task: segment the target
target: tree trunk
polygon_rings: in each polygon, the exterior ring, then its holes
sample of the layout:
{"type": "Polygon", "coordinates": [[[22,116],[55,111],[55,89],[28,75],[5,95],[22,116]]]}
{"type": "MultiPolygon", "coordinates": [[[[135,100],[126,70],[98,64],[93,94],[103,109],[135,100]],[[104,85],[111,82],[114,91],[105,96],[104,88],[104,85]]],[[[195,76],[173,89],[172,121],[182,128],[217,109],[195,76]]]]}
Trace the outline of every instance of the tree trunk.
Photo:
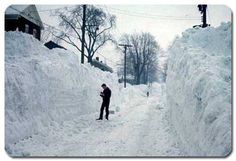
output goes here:
{"type": "Polygon", "coordinates": [[[88,56],[88,63],[92,63],[92,56],[88,56]]]}
{"type": "Polygon", "coordinates": [[[147,71],[145,69],[143,72],[142,83],[147,84],[147,71]]]}
{"type": "Polygon", "coordinates": [[[140,75],[139,74],[137,75],[136,84],[139,85],[140,83],[140,75]]]}
{"type": "Polygon", "coordinates": [[[136,71],[136,84],[139,85],[140,83],[140,73],[138,69],[136,71]]]}
{"type": "Polygon", "coordinates": [[[137,85],[141,84],[140,83],[140,73],[139,68],[140,68],[138,63],[136,64],[135,73],[135,80],[137,85]]]}

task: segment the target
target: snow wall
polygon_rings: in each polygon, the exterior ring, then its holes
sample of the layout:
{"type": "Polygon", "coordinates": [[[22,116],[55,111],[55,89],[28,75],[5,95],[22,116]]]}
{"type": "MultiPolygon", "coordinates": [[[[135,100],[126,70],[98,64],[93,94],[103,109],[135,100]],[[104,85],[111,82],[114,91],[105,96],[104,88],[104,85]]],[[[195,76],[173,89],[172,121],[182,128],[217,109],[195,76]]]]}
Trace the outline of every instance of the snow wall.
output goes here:
{"type": "Polygon", "coordinates": [[[169,55],[167,77],[166,87],[167,89],[167,103],[171,110],[170,116],[172,124],[176,131],[183,145],[183,147],[189,155],[196,156],[227,156],[232,151],[231,134],[231,126],[232,122],[231,109],[232,102],[231,97],[231,83],[232,77],[231,72],[231,53],[232,45],[231,38],[231,23],[223,23],[217,28],[209,27],[205,28],[189,29],[182,33],[182,36],[174,41],[172,45],[169,49],[169,55]]]}
{"type": "Polygon", "coordinates": [[[65,120],[84,114],[93,113],[99,114],[100,107],[102,99],[99,95],[102,90],[101,85],[102,83],[106,83],[112,90],[111,104],[110,107],[114,110],[120,101],[118,99],[120,98],[119,93],[121,85],[119,84],[116,75],[108,72],[104,72],[87,64],[83,65],[79,64],[78,56],[68,50],[60,49],[49,50],[39,41],[30,35],[19,32],[6,32],[5,35],[5,140],[6,150],[11,154],[9,146],[11,146],[19,140],[31,137],[33,134],[37,134],[46,129],[44,128],[54,122],[61,123],[65,120]]]}

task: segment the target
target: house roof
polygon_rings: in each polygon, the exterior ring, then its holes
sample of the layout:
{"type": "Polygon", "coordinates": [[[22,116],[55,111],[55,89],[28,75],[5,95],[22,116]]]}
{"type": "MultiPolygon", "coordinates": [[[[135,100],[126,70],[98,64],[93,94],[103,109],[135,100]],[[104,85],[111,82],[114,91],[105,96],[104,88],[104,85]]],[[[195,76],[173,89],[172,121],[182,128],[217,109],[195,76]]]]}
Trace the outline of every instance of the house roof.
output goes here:
{"type": "Polygon", "coordinates": [[[6,9],[5,14],[6,18],[13,19],[17,19],[21,16],[37,25],[41,27],[42,30],[44,28],[43,25],[43,24],[39,15],[37,9],[35,5],[12,5],[10,6],[6,9]]]}
{"type": "Polygon", "coordinates": [[[112,73],[113,73],[113,72],[112,68],[105,64],[95,59],[92,60],[92,65],[106,71],[108,71],[112,73]]]}

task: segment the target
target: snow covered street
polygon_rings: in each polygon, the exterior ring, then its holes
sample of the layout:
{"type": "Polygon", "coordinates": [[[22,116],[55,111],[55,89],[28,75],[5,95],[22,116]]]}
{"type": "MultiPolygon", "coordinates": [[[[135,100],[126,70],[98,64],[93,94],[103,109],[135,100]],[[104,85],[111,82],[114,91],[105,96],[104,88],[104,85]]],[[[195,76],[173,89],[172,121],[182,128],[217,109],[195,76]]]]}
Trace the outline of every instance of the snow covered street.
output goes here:
{"type": "Polygon", "coordinates": [[[174,156],[183,155],[176,142],[176,139],[171,130],[166,116],[168,110],[164,103],[165,99],[160,94],[164,92],[159,90],[158,95],[151,95],[147,98],[144,92],[140,99],[129,101],[134,104],[127,104],[127,109],[110,115],[110,120],[95,121],[99,113],[94,113],[92,114],[79,116],[68,121],[64,121],[62,124],[52,123],[45,132],[45,134],[38,134],[33,135],[27,139],[22,140],[16,143],[12,148],[22,152],[20,155],[27,156],[100,156],[174,156]]]}

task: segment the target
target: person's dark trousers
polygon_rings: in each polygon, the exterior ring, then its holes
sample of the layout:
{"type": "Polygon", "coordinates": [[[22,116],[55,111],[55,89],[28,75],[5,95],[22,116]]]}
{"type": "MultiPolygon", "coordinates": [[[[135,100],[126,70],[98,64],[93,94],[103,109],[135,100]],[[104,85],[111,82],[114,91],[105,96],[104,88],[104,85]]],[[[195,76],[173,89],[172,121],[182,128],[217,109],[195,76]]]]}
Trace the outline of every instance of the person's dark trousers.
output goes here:
{"type": "Polygon", "coordinates": [[[101,104],[100,115],[99,119],[103,119],[103,115],[104,107],[106,112],[105,118],[108,119],[109,113],[109,101],[103,101],[102,106],[101,104]]]}

